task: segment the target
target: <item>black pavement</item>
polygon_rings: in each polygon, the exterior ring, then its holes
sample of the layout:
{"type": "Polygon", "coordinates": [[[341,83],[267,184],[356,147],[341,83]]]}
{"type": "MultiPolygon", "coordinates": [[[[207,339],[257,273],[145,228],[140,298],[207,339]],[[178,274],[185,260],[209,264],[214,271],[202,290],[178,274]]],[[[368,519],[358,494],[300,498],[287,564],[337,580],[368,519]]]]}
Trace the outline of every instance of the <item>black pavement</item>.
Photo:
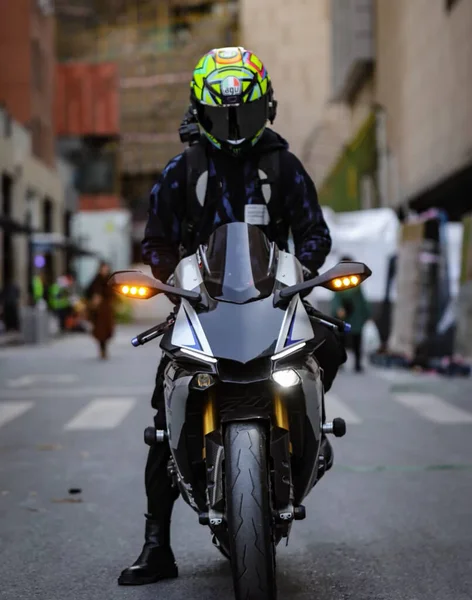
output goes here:
{"type": "MultiPolygon", "coordinates": [[[[178,580],[136,588],[120,588],[115,581],[121,569],[134,560],[141,549],[145,507],[143,472],[147,449],[142,440],[143,429],[152,422],[149,400],[159,351],[156,343],[134,350],[128,342],[136,328],[120,328],[108,362],[99,362],[94,344],[87,336],[72,336],[43,348],[20,347],[0,349],[0,598],[8,600],[130,600],[233,599],[229,565],[211,545],[208,530],[198,524],[195,514],[179,499],[173,522],[174,547],[181,574],[178,580]]],[[[289,545],[278,547],[278,581],[281,600],[471,600],[472,594],[472,380],[452,380],[370,369],[360,376],[345,368],[327,397],[330,416],[345,416],[349,432],[344,439],[334,440],[335,465],[306,501],[308,519],[294,525],[289,545]]]]}

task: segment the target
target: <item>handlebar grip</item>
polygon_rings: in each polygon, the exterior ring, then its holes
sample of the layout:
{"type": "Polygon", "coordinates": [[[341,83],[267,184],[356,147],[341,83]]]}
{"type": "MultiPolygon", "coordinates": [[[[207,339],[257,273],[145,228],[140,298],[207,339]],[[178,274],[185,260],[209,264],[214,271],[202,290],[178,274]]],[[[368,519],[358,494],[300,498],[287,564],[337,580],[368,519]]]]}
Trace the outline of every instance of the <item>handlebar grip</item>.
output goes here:
{"type": "Polygon", "coordinates": [[[148,342],[162,335],[175,323],[175,319],[172,314],[166,321],[155,326],[143,332],[131,340],[132,345],[135,347],[146,344],[148,342]]]}
{"type": "Polygon", "coordinates": [[[351,329],[351,325],[348,323],[340,319],[333,317],[328,317],[326,320],[331,322],[338,327],[340,331],[345,332],[349,332],[351,329]]]}
{"type": "Polygon", "coordinates": [[[163,325],[159,324],[143,332],[131,340],[131,342],[134,347],[138,347],[139,345],[143,345],[149,341],[157,337],[163,333],[163,325]]]}
{"type": "Polygon", "coordinates": [[[312,315],[324,322],[329,323],[335,326],[342,332],[350,332],[351,328],[350,324],[342,320],[332,316],[326,315],[320,311],[312,307],[310,312],[312,315]]]}

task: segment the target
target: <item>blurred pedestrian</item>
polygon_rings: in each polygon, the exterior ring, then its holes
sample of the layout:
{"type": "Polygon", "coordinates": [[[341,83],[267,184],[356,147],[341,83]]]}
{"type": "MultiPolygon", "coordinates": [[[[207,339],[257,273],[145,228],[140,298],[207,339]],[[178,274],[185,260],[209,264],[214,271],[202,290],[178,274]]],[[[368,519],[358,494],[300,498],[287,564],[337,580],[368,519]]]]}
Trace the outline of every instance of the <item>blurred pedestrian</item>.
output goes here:
{"type": "Polygon", "coordinates": [[[109,265],[105,262],[102,262],[96,275],[86,290],[86,297],[88,301],[90,319],[93,325],[92,335],[98,341],[99,345],[100,357],[105,360],[108,356],[107,348],[109,341],[112,337],[114,332],[114,291],[106,284],[111,273],[109,265]]]}
{"type": "MultiPolygon", "coordinates": [[[[355,371],[359,373],[363,371],[362,362],[362,334],[364,326],[371,316],[371,308],[362,291],[362,286],[358,286],[341,292],[336,292],[333,298],[331,307],[332,315],[348,322],[351,326],[350,332],[346,337],[346,345],[352,349],[355,357],[355,371]]],[[[345,256],[340,260],[345,261],[352,262],[353,258],[345,256]]]]}

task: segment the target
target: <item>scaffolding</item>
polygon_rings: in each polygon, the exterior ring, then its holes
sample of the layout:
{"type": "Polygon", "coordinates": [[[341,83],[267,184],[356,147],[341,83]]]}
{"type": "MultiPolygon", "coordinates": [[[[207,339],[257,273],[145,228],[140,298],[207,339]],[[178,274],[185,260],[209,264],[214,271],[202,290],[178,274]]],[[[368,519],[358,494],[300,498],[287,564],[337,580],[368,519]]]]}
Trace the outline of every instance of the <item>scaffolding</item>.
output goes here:
{"type": "Polygon", "coordinates": [[[178,127],[188,104],[191,73],[200,56],[212,48],[237,44],[236,3],[226,0],[56,0],[58,56],[61,61],[114,62],[119,66],[120,90],[121,166],[124,175],[143,175],[161,170],[170,158],[182,150],[178,134],[178,127]]]}

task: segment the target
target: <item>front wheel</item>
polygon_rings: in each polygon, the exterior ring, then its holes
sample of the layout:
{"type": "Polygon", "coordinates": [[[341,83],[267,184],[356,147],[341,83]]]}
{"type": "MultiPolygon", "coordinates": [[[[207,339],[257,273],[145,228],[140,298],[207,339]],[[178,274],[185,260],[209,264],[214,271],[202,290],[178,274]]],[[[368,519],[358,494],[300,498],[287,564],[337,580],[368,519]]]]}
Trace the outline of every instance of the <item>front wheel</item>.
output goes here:
{"type": "Polygon", "coordinates": [[[227,425],[225,435],[225,474],[226,512],[234,589],[236,600],[276,600],[275,544],[273,539],[269,476],[266,430],[263,423],[251,422],[238,422],[227,425]]]}

